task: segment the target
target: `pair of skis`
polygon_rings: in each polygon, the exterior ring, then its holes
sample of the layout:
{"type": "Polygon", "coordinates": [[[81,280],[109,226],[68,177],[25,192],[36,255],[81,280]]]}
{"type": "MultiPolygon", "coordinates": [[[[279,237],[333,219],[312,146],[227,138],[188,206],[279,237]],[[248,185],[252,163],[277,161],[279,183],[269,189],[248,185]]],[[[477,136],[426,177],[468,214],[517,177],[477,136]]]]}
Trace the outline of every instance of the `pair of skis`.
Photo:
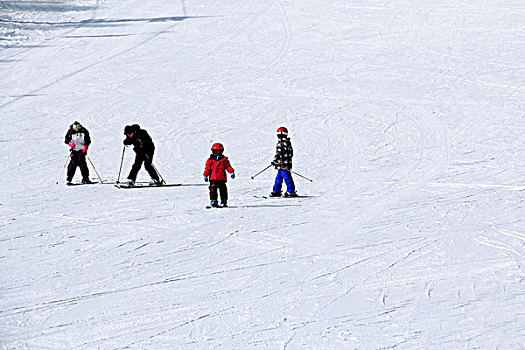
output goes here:
{"type": "Polygon", "coordinates": [[[67,186],[77,186],[90,185],[99,184],[99,182],[93,182],[89,183],[71,183],[65,185],[67,186]]]}
{"type": "MultiPolygon", "coordinates": [[[[307,198],[312,197],[314,196],[304,195],[299,195],[288,197],[283,197],[285,196],[280,197],[262,196],[260,196],[254,195],[255,198],[262,199],[282,199],[284,200],[296,198],[307,198]]],[[[208,205],[207,204],[206,209],[218,208],[216,209],[222,208],[226,208],[230,206],[214,206],[208,205]]]]}
{"type": "Polygon", "coordinates": [[[167,184],[149,185],[141,184],[129,185],[122,183],[117,183],[119,184],[114,184],[114,186],[120,189],[124,189],[141,188],[151,188],[170,187],[175,187],[183,185],[180,183],[167,184]]]}
{"type": "Polygon", "coordinates": [[[210,209],[214,208],[218,209],[222,208],[226,208],[230,207],[226,205],[227,206],[222,205],[216,206],[207,205],[206,208],[206,209],[210,209]]]}
{"type": "MultiPolygon", "coordinates": [[[[141,183],[137,184],[131,186],[124,183],[113,183],[114,186],[120,189],[141,188],[145,188],[166,187],[171,187],[182,186],[182,184],[180,183],[164,184],[155,185],[139,184],[141,183]]],[[[92,182],[90,183],[73,183],[67,184],[68,187],[73,186],[95,185],[96,184],[109,184],[106,182],[103,183],[99,182],[92,182]]]]}
{"type": "Polygon", "coordinates": [[[254,195],[255,198],[266,199],[282,199],[284,200],[296,198],[308,198],[312,196],[304,195],[298,195],[286,197],[284,196],[274,196],[276,197],[270,196],[260,196],[254,195]]]}

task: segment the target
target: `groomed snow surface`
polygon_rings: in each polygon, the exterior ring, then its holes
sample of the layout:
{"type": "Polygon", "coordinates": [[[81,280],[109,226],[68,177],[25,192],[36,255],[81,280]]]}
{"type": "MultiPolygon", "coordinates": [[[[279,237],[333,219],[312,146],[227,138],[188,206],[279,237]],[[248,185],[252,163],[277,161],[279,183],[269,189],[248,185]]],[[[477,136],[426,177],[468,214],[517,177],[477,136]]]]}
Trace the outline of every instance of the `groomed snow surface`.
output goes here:
{"type": "MultiPolygon", "coordinates": [[[[0,1],[0,349],[525,349],[525,224],[525,207],[525,8],[522,0],[362,0],[334,1],[312,0],[76,0],[0,1]],[[154,163],[168,182],[185,184],[179,187],[126,190],[114,188],[122,153],[123,127],[137,122],[151,134],[157,146],[154,163]],[[296,176],[298,192],[311,197],[285,200],[255,198],[270,193],[275,172],[272,168],[251,181],[250,177],[272,161],[277,126],[288,126],[295,151],[294,170],[314,180],[313,184],[296,176]],[[88,154],[106,184],[66,187],[62,169],[68,153],[63,139],[69,125],[77,119],[90,130],[93,142],[88,154]],[[238,177],[228,182],[231,209],[205,210],[209,195],[201,174],[212,143],[222,141],[238,177]]],[[[133,150],[125,150],[122,180],[127,176],[133,160],[133,150]]],[[[138,181],[150,180],[142,169],[138,181]]]]}

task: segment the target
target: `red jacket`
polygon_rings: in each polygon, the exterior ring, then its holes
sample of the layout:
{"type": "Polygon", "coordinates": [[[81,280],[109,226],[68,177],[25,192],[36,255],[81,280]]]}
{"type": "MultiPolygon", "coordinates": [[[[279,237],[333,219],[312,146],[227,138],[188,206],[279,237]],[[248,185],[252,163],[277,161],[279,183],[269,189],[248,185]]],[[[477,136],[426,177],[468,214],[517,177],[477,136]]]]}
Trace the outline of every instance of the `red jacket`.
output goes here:
{"type": "Polygon", "coordinates": [[[209,177],[209,180],[218,180],[227,181],[226,170],[230,173],[234,173],[234,169],[231,166],[228,158],[221,154],[218,159],[215,159],[215,155],[211,154],[209,159],[207,159],[203,175],[209,177]]]}

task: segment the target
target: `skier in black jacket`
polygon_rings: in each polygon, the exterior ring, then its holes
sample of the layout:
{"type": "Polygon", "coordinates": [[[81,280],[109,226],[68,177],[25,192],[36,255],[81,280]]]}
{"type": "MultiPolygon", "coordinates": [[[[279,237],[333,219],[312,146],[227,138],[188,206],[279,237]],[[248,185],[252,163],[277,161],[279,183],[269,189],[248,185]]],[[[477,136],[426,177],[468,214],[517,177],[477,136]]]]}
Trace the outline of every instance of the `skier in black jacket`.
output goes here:
{"type": "Polygon", "coordinates": [[[135,161],[128,176],[128,185],[132,187],[135,183],[137,175],[143,163],[145,168],[148,172],[152,179],[149,185],[160,185],[161,183],[157,172],[152,164],[155,147],[153,142],[149,134],[137,124],[127,125],[124,130],[124,134],[126,138],[123,142],[125,146],[133,145],[136,156],[135,161]]]}
{"type": "Polygon", "coordinates": [[[75,174],[77,166],[81,171],[83,184],[90,184],[92,183],[89,178],[89,170],[86,161],[87,150],[91,142],[89,131],[85,128],[76,120],[70,127],[65,137],[65,144],[70,145],[71,160],[68,166],[67,175],[67,185],[71,185],[71,182],[75,174]]]}

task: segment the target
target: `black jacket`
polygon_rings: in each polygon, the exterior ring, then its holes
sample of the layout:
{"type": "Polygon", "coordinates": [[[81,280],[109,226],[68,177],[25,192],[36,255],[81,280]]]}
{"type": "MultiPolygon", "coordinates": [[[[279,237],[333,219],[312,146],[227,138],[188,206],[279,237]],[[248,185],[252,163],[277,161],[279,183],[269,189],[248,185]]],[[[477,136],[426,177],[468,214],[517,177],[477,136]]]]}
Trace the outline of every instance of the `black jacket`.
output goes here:
{"type": "Polygon", "coordinates": [[[274,159],[279,165],[282,169],[283,168],[290,170],[292,169],[292,164],[293,150],[290,139],[286,137],[280,138],[276,146],[276,153],[274,159]]]}
{"type": "MultiPolygon", "coordinates": [[[[69,130],[68,130],[66,134],[64,143],[68,145],[71,141],[76,142],[78,137],[83,137],[83,145],[88,146],[92,143],[91,142],[89,131],[86,128],[82,127],[77,131],[73,130],[72,125],[69,130]]],[[[75,149],[77,151],[81,149],[75,149]]]]}
{"type": "Polygon", "coordinates": [[[133,145],[135,153],[140,153],[153,154],[155,149],[154,144],[150,136],[145,129],[139,129],[139,130],[127,136],[125,140],[123,141],[124,145],[133,145]]]}

